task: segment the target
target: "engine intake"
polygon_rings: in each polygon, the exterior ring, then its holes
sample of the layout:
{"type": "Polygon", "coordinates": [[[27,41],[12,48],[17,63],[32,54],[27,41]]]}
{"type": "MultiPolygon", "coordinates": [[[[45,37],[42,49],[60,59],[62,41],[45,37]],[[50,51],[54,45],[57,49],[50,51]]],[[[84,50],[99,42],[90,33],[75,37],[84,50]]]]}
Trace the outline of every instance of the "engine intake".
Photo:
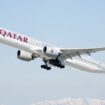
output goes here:
{"type": "Polygon", "coordinates": [[[26,61],[30,61],[34,59],[33,55],[31,55],[33,54],[25,51],[22,51],[18,50],[17,55],[18,59],[20,59],[26,61]]]}
{"type": "Polygon", "coordinates": [[[54,59],[55,59],[60,56],[61,52],[58,50],[54,48],[48,47],[45,46],[43,49],[43,53],[49,57],[53,58],[54,59]]]}

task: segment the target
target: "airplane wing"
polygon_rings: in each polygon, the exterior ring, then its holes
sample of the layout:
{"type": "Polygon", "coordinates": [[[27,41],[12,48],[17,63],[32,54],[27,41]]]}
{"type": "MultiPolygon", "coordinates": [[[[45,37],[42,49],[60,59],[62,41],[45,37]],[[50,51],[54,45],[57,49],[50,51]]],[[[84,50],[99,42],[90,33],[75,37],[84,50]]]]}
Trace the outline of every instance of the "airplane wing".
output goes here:
{"type": "Polygon", "coordinates": [[[77,49],[79,48],[71,49],[66,48],[68,49],[60,49],[61,53],[62,52],[65,59],[68,58],[74,57],[75,56],[79,56],[87,54],[87,55],[91,55],[91,53],[97,53],[95,52],[105,51],[105,47],[100,47],[102,48],[96,48],[82,49],[77,49]]]}

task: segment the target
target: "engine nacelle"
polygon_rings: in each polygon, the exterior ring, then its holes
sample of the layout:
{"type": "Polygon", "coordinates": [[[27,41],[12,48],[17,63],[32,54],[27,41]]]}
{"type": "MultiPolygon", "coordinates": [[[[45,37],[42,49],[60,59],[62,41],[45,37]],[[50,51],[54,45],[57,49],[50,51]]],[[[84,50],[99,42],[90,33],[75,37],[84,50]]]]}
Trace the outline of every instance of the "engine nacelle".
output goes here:
{"type": "Polygon", "coordinates": [[[26,52],[27,51],[22,51],[18,50],[17,55],[18,58],[25,61],[30,61],[34,59],[32,53],[26,52]]]}
{"type": "Polygon", "coordinates": [[[49,57],[53,58],[54,59],[55,59],[60,56],[61,52],[56,49],[50,47],[46,47],[46,45],[43,49],[43,53],[49,57]]]}

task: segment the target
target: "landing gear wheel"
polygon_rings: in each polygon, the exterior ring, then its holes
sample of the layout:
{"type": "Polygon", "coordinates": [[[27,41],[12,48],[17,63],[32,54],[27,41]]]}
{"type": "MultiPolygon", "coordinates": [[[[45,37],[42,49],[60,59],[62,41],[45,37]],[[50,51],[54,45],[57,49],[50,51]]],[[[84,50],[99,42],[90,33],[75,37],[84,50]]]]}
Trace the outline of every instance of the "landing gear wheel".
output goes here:
{"type": "Polygon", "coordinates": [[[45,65],[41,65],[41,68],[45,69],[45,65]]]}
{"type": "Polygon", "coordinates": [[[41,68],[48,70],[51,70],[51,67],[49,67],[46,65],[41,65],[41,68]]]}
{"type": "Polygon", "coordinates": [[[51,67],[47,67],[47,70],[51,70],[51,67]]]}
{"type": "Polygon", "coordinates": [[[65,65],[63,65],[59,68],[63,68],[61,69],[65,68],[65,65]]]}

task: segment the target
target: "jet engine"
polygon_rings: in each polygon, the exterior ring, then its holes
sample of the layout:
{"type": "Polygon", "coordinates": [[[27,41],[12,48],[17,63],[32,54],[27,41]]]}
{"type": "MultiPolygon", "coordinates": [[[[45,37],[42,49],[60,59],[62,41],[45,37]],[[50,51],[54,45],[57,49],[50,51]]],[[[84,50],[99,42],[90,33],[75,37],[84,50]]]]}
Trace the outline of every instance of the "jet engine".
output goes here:
{"type": "Polygon", "coordinates": [[[30,61],[34,59],[33,55],[31,55],[33,54],[29,52],[23,51],[18,50],[17,55],[18,59],[20,59],[26,61],[30,61]]]}
{"type": "Polygon", "coordinates": [[[46,47],[46,45],[43,49],[43,53],[49,57],[53,59],[55,59],[60,56],[61,52],[58,50],[50,47],[46,47]]]}

